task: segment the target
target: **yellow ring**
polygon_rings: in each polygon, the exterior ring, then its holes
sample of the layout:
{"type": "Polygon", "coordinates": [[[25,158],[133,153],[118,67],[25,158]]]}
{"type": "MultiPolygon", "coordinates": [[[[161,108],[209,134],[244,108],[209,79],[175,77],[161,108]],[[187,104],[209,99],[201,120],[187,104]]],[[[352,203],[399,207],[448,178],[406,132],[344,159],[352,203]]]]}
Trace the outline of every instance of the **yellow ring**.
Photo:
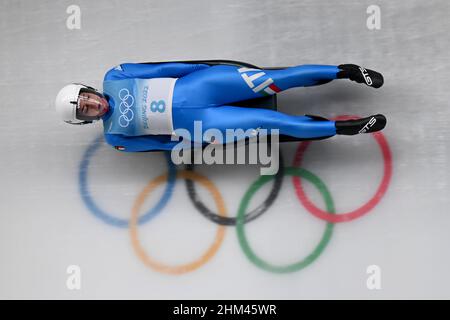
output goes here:
{"type": "MultiPolygon", "coordinates": [[[[147,266],[159,272],[170,274],[181,274],[196,270],[210,260],[217,252],[224,238],[226,226],[221,225],[218,227],[214,241],[205,253],[197,260],[186,264],[173,266],[163,264],[148,256],[144,249],[141,245],[138,236],[137,222],[140,210],[145,200],[156,187],[167,181],[168,175],[164,174],[149,182],[145,188],[141,192],[136,199],[133,206],[130,222],[130,233],[132,246],[139,259],[147,266]]],[[[213,197],[217,207],[219,216],[227,217],[225,204],[219,191],[212,182],[205,177],[197,173],[183,170],[178,172],[176,178],[188,179],[199,183],[209,190],[213,197]]]]}

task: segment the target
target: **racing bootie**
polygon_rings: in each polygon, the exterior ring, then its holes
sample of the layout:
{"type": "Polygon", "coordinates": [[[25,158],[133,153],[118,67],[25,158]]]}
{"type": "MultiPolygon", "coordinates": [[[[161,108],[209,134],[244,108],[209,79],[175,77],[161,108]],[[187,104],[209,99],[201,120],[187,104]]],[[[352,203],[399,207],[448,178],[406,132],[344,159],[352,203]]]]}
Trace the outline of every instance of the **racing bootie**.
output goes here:
{"type": "Polygon", "coordinates": [[[342,79],[349,79],[358,83],[363,83],[371,87],[375,88],[379,88],[384,84],[384,79],[381,73],[368,69],[359,66],[354,64],[342,64],[337,67],[341,70],[337,74],[337,78],[342,79]]]}
{"type": "Polygon", "coordinates": [[[354,135],[362,133],[370,133],[379,131],[383,129],[386,125],[387,120],[384,115],[378,114],[368,117],[359,119],[349,120],[341,120],[335,121],[336,133],[340,135],[354,135]]]}

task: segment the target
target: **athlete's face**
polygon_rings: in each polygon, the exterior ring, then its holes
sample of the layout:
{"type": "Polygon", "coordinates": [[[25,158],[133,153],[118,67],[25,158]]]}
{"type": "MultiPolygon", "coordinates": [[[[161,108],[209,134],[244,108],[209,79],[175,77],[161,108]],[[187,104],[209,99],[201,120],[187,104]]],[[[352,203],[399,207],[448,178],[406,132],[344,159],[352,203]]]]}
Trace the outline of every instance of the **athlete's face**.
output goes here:
{"type": "Polygon", "coordinates": [[[99,118],[107,112],[109,108],[109,104],[105,98],[95,94],[87,92],[82,92],[79,96],[77,107],[78,108],[77,113],[77,117],[87,119],[92,119],[99,118]]]}

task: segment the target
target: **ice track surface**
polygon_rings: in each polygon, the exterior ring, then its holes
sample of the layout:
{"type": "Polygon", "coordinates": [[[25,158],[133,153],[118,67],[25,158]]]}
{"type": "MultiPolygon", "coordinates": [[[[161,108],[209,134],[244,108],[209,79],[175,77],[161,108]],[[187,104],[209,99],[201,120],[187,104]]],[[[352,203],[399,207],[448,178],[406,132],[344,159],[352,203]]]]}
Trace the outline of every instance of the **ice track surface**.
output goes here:
{"type": "MultiPolygon", "coordinates": [[[[214,299],[389,298],[450,298],[449,167],[449,39],[449,1],[377,1],[381,9],[381,30],[366,29],[367,8],[373,1],[204,1],[128,1],[126,7],[111,1],[77,1],[81,9],[81,30],[66,29],[68,1],[1,1],[0,10],[1,167],[0,226],[0,298],[152,298],[214,299]],[[235,59],[261,66],[355,63],[382,72],[386,85],[377,91],[348,81],[335,81],[320,87],[295,89],[279,95],[280,111],[296,114],[315,114],[330,118],[345,114],[365,116],[378,113],[386,114],[389,123],[381,135],[342,136],[301,146],[301,167],[307,171],[286,169],[288,174],[302,174],[301,183],[311,204],[306,207],[298,198],[292,176],[285,175],[274,201],[259,217],[242,227],[221,226],[202,215],[190,200],[184,178],[194,179],[198,198],[212,211],[235,217],[246,190],[259,178],[259,166],[195,166],[195,173],[182,173],[180,179],[158,177],[184,168],[168,167],[164,153],[121,153],[107,146],[101,137],[101,124],[81,127],[65,125],[56,116],[53,105],[55,95],[64,84],[78,81],[100,88],[104,72],[122,62],[162,61],[182,59],[235,59]],[[308,210],[327,210],[324,196],[339,214],[356,210],[376,196],[363,217],[329,225],[308,210]],[[81,290],[67,289],[68,267],[74,265],[81,267],[81,290]],[[368,267],[376,264],[381,272],[381,290],[367,289],[368,267]],[[319,193],[317,178],[324,182],[330,194],[319,193]],[[153,181],[151,192],[144,198],[141,193],[153,181]],[[141,216],[140,224],[127,225],[141,216]]],[[[258,207],[268,197],[274,182],[268,180],[249,201],[247,212],[258,207]]],[[[281,146],[286,167],[293,167],[298,142],[281,146]]]]}

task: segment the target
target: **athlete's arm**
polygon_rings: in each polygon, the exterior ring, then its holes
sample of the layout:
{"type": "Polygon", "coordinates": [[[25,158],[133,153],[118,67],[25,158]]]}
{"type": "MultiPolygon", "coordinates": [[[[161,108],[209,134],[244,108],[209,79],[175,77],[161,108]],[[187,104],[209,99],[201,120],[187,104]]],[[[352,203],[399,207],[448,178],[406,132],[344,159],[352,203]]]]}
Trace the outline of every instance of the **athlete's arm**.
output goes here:
{"type": "Polygon", "coordinates": [[[130,78],[140,78],[144,79],[169,77],[170,78],[180,78],[190,73],[210,67],[209,65],[203,64],[179,63],[172,63],[157,63],[153,64],[135,63],[124,63],[109,70],[105,75],[104,80],[118,80],[130,78]]]}
{"type": "Polygon", "coordinates": [[[106,142],[118,150],[126,152],[133,152],[165,150],[171,150],[179,141],[171,141],[169,136],[148,135],[142,136],[126,136],[118,134],[104,134],[106,142]]]}
{"type": "Polygon", "coordinates": [[[303,65],[295,66],[283,69],[266,70],[267,75],[275,81],[276,86],[283,90],[284,90],[294,87],[306,87],[324,84],[336,79],[349,79],[356,82],[365,84],[371,87],[378,88],[383,85],[383,76],[378,72],[352,64],[343,64],[338,66],[328,65],[303,65]]]}

